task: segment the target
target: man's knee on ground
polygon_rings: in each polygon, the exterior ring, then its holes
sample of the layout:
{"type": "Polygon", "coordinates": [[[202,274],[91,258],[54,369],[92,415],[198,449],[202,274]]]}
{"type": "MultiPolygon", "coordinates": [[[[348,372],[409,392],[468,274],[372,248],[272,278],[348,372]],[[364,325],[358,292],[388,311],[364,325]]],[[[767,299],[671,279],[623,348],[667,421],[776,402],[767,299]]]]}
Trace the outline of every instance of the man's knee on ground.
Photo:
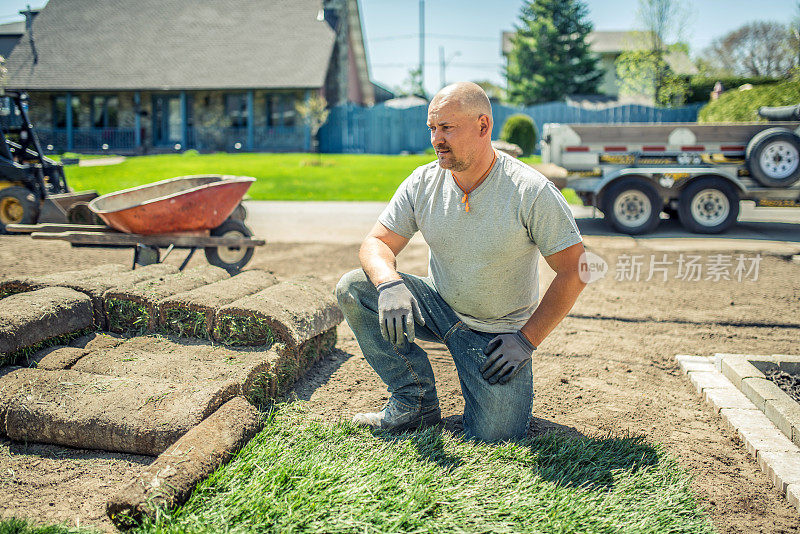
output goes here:
{"type": "Polygon", "coordinates": [[[336,285],[335,291],[335,295],[340,306],[343,310],[348,307],[355,305],[358,301],[358,285],[366,279],[362,269],[355,269],[343,275],[336,285]]]}

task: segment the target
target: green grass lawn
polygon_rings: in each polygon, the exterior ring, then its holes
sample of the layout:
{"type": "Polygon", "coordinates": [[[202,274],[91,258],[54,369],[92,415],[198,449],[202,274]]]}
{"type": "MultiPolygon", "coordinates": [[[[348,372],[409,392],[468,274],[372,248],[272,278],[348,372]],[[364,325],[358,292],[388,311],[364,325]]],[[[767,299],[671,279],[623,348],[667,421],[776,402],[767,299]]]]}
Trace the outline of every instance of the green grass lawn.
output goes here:
{"type": "MultiPolygon", "coordinates": [[[[514,443],[490,444],[467,442],[449,432],[433,429],[397,436],[371,432],[348,423],[311,422],[301,401],[279,407],[270,417],[264,429],[234,459],[198,486],[185,505],[165,512],[134,529],[138,534],[243,532],[342,533],[438,532],[623,533],[673,533],[711,534],[713,529],[705,511],[700,509],[690,488],[690,477],[660,447],[635,436],[608,436],[584,437],[554,433],[514,443]]],[[[64,534],[78,532],[66,527],[31,527],[22,520],[0,520],[0,534],[64,534]]]]}
{"type": "Polygon", "coordinates": [[[281,407],[263,431],[247,445],[237,458],[200,484],[186,504],[137,529],[139,533],[218,532],[386,532],[450,532],[713,533],[707,514],[699,508],[690,489],[690,480],[673,459],[640,437],[571,437],[561,434],[551,434],[517,443],[493,445],[467,442],[449,433],[434,429],[395,437],[358,428],[349,423],[329,424],[309,421],[301,402],[281,407]]]}
{"type": "MultiPolygon", "coordinates": [[[[352,201],[388,201],[400,183],[417,167],[434,160],[432,155],[413,155],[403,156],[324,154],[318,162],[316,154],[199,154],[188,152],[184,154],[176,154],[132,157],[117,165],[90,167],[68,166],[65,171],[69,185],[76,191],[94,189],[103,194],[177,176],[196,174],[228,174],[252,176],[258,178],[249,191],[248,196],[255,200],[329,200],[352,201]]],[[[531,163],[540,162],[540,157],[536,156],[522,160],[531,163]]],[[[574,203],[577,198],[566,191],[567,200],[574,203]]]]}

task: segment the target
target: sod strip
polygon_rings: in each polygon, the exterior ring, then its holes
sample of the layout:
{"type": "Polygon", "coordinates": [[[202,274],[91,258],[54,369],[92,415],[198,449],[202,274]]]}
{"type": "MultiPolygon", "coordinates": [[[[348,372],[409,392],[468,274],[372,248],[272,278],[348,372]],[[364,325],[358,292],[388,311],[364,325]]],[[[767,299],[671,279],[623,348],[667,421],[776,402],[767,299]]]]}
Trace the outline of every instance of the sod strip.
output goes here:
{"type": "Polygon", "coordinates": [[[214,338],[222,343],[233,345],[269,345],[274,342],[280,342],[293,349],[312,338],[334,327],[344,319],[331,292],[323,282],[313,277],[303,277],[280,283],[220,308],[215,319],[214,338]]]}
{"type": "Polygon", "coordinates": [[[0,363],[12,361],[20,351],[45,342],[50,339],[92,328],[92,309],[89,297],[71,289],[60,287],[51,287],[25,293],[15,294],[0,300],[0,363]]]}
{"type": "Polygon", "coordinates": [[[107,276],[98,276],[78,279],[60,284],[86,294],[92,299],[95,324],[102,329],[107,328],[103,311],[103,296],[108,290],[119,287],[126,287],[130,285],[146,281],[153,281],[160,280],[167,276],[178,272],[177,267],[167,264],[154,264],[107,276]]]}
{"type": "Polygon", "coordinates": [[[201,382],[189,385],[148,378],[102,376],[70,370],[50,371],[22,368],[0,377],[0,416],[5,413],[5,435],[16,441],[49,443],[85,449],[94,449],[156,456],[236,394],[235,385],[215,381],[201,382]]]}
{"type": "Polygon", "coordinates": [[[15,294],[54,286],[67,287],[77,281],[99,277],[111,277],[116,274],[131,270],[125,266],[117,264],[103,264],[89,269],[65,271],[53,273],[47,275],[25,276],[10,278],[0,282],[0,298],[15,294]]]}
{"type": "Polygon", "coordinates": [[[159,509],[172,507],[185,503],[195,486],[223,464],[228,462],[261,428],[262,416],[244,397],[237,397],[225,403],[213,414],[189,431],[165,451],[137,477],[110,498],[106,507],[107,514],[118,528],[131,527],[144,516],[155,518],[159,509]]]}
{"type": "Polygon", "coordinates": [[[198,486],[184,506],[164,513],[155,521],[145,520],[140,532],[224,532],[234,525],[240,532],[360,532],[381,533],[404,532],[473,532],[711,534],[714,528],[691,491],[691,480],[674,459],[640,437],[579,437],[553,433],[517,442],[490,444],[469,442],[437,428],[396,436],[357,427],[347,422],[332,424],[314,419],[299,402],[279,407],[271,421],[235,458],[198,486]]]}
{"type": "Polygon", "coordinates": [[[210,338],[215,314],[220,307],[276,284],[277,280],[273,274],[258,270],[249,270],[226,279],[166,298],[159,305],[159,324],[163,330],[183,336],[210,338]]]}
{"type": "Polygon", "coordinates": [[[247,349],[234,349],[198,339],[187,339],[175,340],[160,336],[144,336],[132,338],[113,348],[92,352],[80,359],[72,368],[77,371],[112,376],[142,379],[150,377],[176,383],[191,384],[213,381],[236,384],[235,394],[246,396],[256,402],[262,402],[274,394],[273,378],[287,356],[282,358],[275,350],[247,349]]]}
{"type": "Polygon", "coordinates": [[[229,278],[227,271],[218,267],[206,265],[189,270],[141,282],[118,286],[106,292],[103,296],[106,319],[109,330],[116,332],[140,332],[152,331],[156,326],[159,302],[169,297],[212,283],[229,278]]]}
{"type": "Polygon", "coordinates": [[[75,347],[56,346],[45,349],[38,352],[31,357],[28,363],[29,367],[34,367],[41,370],[51,370],[68,369],[89,352],[88,350],[75,347]]]}
{"type": "Polygon", "coordinates": [[[92,332],[92,333],[76,338],[69,343],[70,347],[84,348],[88,351],[102,350],[115,347],[124,342],[126,338],[105,332],[92,332]]]}

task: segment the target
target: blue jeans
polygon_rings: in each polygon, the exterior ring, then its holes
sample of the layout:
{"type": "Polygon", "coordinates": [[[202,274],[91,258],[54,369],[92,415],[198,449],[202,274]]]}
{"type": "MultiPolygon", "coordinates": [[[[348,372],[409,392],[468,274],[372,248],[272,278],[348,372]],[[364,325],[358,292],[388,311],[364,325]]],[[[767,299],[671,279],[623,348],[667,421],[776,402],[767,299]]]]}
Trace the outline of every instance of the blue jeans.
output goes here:
{"type": "MultiPolygon", "coordinates": [[[[532,376],[532,365],[526,365],[509,383],[491,385],[481,376],[480,369],[486,358],[482,350],[496,334],[475,331],[465,326],[450,307],[425,279],[412,275],[400,273],[407,287],[418,301],[426,326],[415,325],[416,338],[446,344],[454,360],[465,400],[463,423],[466,437],[487,441],[496,441],[520,438],[525,435],[533,401],[532,376]]],[[[378,320],[378,291],[360,268],[346,273],[337,284],[336,293],[339,305],[367,361],[387,385],[393,401],[406,409],[415,411],[438,406],[438,400],[433,372],[426,352],[416,343],[404,343],[404,347],[396,347],[381,336],[378,320]]]]}

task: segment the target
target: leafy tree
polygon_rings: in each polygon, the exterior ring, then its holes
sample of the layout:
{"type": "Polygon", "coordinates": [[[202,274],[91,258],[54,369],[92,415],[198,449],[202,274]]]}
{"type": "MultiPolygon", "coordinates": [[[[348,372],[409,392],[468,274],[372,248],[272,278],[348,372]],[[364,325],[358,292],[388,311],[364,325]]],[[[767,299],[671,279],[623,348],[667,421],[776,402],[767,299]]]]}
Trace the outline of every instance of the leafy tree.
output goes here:
{"type": "Polygon", "coordinates": [[[703,57],[708,63],[716,68],[735,75],[748,76],[786,76],[798,62],[798,50],[796,50],[794,31],[799,30],[776,22],[766,22],[762,21],[749,23],[714,40],[704,52],[703,57]]]}
{"type": "Polygon", "coordinates": [[[402,85],[396,89],[396,94],[399,96],[418,96],[427,99],[427,95],[423,84],[421,68],[417,67],[409,70],[408,76],[404,81],[403,85],[402,85]]]}
{"type": "Polygon", "coordinates": [[[0,95],[4,94],[6,80],[7,70],[5,66],[5,58],[2,56],[0,56],[0,95]]]}
{"type": "Polygon", "coordinates": [[[683,105],[690,91],[690,87],[686,78],[673,72],[665,59],[665,54],[642,48],[624,52],[618,57],[615,64],[617,76],[620,81],[620,94],[626,96],[644,96],[661,106],[669,107],[683,105]]]}
{"type": "Polygon", "coordinates": [[[687,80],[673,71],[666,58],[671,53],[688,53],[688,45],[680,42],[668,44],[670,40],[678,40],[681,33],[680,23],[686,16],[686,7],[682,0],[639,0],[637,19],[643,31],[631,33],[629,37],[631,46],[617,58],[615,65],[618,79],[620,80],[620,94],[627,96],[635,96],[644,95],[660,106],[676,106],[684,103],[689,91],[687,80]]]}
{"type": "Polygon", "coordinates": [[[304,102],[296,102],[295,108],[305,125],[309,127],[312,138],[312,152],[318,152],[318,131],[325,123],[329,115],[329,111],[327,108],[327,102],[324,97],[315,94],[309,98],[304,102]]]}
{"type": "Polygon", "coordinates": [[[594,29],[588,18],[588,8],[582,0],[529,0],[523,5],[518,26],[511,40],[512,48],[508,55],[508,63],[505,71],[508,87],[508,98],[511,103],[527,105],[558,100],[570,94],[591,94],[596,92],[602,73],[597,67],[598,58],[591,53],[585,37],[594,29]]]}

